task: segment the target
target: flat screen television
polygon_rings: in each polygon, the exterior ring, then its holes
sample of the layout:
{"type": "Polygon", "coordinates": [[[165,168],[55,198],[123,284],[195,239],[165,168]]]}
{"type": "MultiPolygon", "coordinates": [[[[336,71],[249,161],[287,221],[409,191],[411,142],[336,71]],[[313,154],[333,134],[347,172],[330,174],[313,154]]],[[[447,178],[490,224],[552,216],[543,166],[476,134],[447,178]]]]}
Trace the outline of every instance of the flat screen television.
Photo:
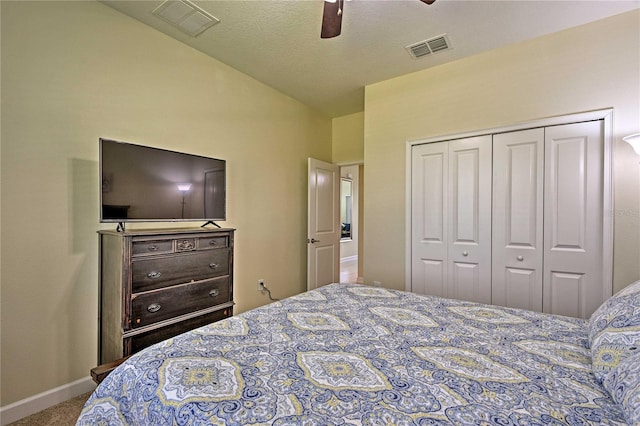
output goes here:
{"type": "Polygon", "coordinates": [[[99,163],[101,179],[100,202],[100,222],[113,222],[117,223],[159,221],[204,221],[209,222],[226,220],[226,161],[218,159],[133,144],[100,138],[99,143],[100,158],[99,163]]]}

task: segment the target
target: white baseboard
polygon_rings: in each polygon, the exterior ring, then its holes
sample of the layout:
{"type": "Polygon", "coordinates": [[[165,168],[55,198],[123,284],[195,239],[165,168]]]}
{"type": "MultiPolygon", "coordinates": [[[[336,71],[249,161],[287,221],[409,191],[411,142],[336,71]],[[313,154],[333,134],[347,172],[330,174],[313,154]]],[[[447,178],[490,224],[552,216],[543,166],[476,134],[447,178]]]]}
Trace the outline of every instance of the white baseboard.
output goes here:
{"type": "Polygon", "coordinates": [[[4,426],[72,398],[95,389],[96,385],[89,376],[78,380],[13,403],[0,408],[0,425],[4,426]]]}
{"type": "Polygon", "coordinates": [[[343,262],[353,261],[358,259],[358,255],[352,255],[354,256],[349,256],[341,258],[340,259],[341,264],[343,262]]]}

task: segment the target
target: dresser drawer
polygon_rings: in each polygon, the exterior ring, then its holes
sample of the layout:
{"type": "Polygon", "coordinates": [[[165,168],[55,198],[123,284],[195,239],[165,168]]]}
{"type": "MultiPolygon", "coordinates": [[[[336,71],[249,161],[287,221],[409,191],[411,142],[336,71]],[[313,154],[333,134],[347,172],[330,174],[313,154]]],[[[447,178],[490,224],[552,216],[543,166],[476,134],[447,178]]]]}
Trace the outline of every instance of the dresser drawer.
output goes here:
{"type": "Polygon", "coordinates": [[[198,249],[202,250],[206,249],[225,248],[229,246],[229,236],[224,236],[205,237],[199,239],[198,249]]]}
{"type": "Polygon", "coordinates": [[[229,274],[229,251],[226,249],[202,251],[167,257],[147,258],[135,261],[132,265],[132,293],[147,291],[182,283],[201,280],[229,274]]]}
{"type": "Polygon", "coordinates": [[[134,336],[130,337],[124,339],[125,354],[128,355],[135,353],[151,345],[176,336],[183,333],[196,328],[201,327],[228,317],[232,316],[233,308],[225,308],[207,314],[186,320],[134,336]]]}
{"type": "Polygon", "coordinates": [[[136,241],[132,242],[132,255],[135,256],[149,255],[167,253],[173,253],[173,240],[158,240],[156,241],[136,241]]]}
{"type": "Polygon", "coordinates": [[[230,277],[226,276],[206,281],[187,284],[140,294],[132,296],[132,315],[131,328],[137,328],[210,307],[225,303],[230,301],[229,282],[230,277]]]}

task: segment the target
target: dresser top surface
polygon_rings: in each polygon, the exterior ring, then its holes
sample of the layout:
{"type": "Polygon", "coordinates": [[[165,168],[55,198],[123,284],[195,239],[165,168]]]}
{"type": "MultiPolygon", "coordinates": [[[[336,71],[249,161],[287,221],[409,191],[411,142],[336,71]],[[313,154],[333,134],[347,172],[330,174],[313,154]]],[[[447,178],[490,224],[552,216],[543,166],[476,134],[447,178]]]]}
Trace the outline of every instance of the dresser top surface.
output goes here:
{"type": "Polygon", "coordinates": [[[129,229],[124,231],[110,230],[97,230],[98,234],[121,236],[152,236],[156,235],[158,236],[182,234],[201,234],[214,233],[231,232],[235,231],[235,228],[205,228],[199,227],[197,228],[174,228],[152,229],[129,229]]]}

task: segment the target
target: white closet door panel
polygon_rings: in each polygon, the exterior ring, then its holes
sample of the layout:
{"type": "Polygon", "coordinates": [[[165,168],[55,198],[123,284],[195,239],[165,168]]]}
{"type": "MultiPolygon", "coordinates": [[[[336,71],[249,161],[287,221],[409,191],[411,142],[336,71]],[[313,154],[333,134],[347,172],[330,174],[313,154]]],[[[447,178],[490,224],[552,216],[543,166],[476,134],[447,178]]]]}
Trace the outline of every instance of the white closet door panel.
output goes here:
{"type": "MultiPolygon", "coordinates": [[[[501,299],[504,303],[494,303],[514,308],[518,308],[538,311],[542,311],[542,303],[541,278],[542,270],[536,270],[506,267],[502,272],[503,276],[498,277],[502,280],[503,293],[501,299]]],[[[494,277],[494,287],[495,285],[495,275],[494,277]]]]}
{"type": "Polygon", "coordinates": [[[479,231],[478,227],[480,219],[479,217],[480,213],[478,204],[479,166],[479,148],[473,149],[466,149],[453,152],[451,176],[452,177],[451,188],[453,191],[452,203],[453,215],[451,222],[453,232],[452,237],[453,241],[457,243],[468,243],[477,244],[479,239],[479,231]]]}
{"type": "Polygon", "coordinates": [[[576,317],[582,317],[586,318],[584,305],[586,304],[585,298],[589,292],[586,287],[587,283],[584,274],[580,274],[556,272],[551,272],[549,280],[548,291],[550,294],[550,311],[555,314],[576,317]]]}
{"type": "Polygon", "coordinates": [[[492,303],[500,305],[542,311],[543,221],[544,129],[538,128],[529,130],[493,135],[493,229],[492,243],[492,303]]]}
{"type": "Polygon", "coordinates": [[[447,281],[446,276],[446,262],[439,260],[421,259],[421,263],[417,266],[422,269],[419,273],[422,281],[417,282],[413,282],[412,292],[443,297],[447,297],[446,284],[447,281]]]}
{"type": "Polygon", "coordinates": [[[585,204],[588,190],[586,183],[587,177],[584,172],[586,164],[586,151],[587,137],[577,137],[551,141],[552,159],[556,165],[552,170],[554,177],[551,188],[555,195],[551,200],[551,234],[550,249],[562,251],[572,250],[581,252],[585,252],[586,234],[586,217],[587,213],[585,204]]]}
{"type": "Polygon", "coordinates": [[[474,301],[486,300],[485,288],[485,284],[481,279],[481,275],[482,269],[480,264],[474,263],[452,262],[449,271],[450,277],[447,297],[456,299],[474,301]]]}
{"type": "Polygon", "coordinates": [[[573,316],[586,318],[603,302],[601,288],[602,273],[603,211],[603,127],[602,120],[582,123],[550,127],[545,130],[545,203],[544,212],[545,228],[543,308],[545,312],[564,313],[569,309],[573,316]]]}
{"type": "Polygon", "coordinates": [[[444,213],[446,209],[444,202],[445,168],[443,152],[432,155],[427,155],[421,158],[422,163],[421,168],[423,172],[423,177],[422,186],[423,192],[421,201],[422,205],[423,217],[421,226],[422,236],[422,240],[433,243],[434,242],[439,244],[444,243],[445,230],[443,225],[444,223],[444,213]]]}
{"type": "Polygon", "coordinates": [[[491,135],[449,141],[448,205],[449,212],[447,228],[448,242],[448,297],[485,303],[491,303],[491,157],[492,148],[491,135]]]}
{"type": "Polygon", "coordinates": [[[444,296],[447,282],[446,268],[447,256],[447,230],[446,226],[447,210],[447,200],[446,196],[448,173],[448,142],[437,143],[414,146],[412,152],[412,205],[411,220],[412,234],[411,291],[417,293],[444,296]]]}

